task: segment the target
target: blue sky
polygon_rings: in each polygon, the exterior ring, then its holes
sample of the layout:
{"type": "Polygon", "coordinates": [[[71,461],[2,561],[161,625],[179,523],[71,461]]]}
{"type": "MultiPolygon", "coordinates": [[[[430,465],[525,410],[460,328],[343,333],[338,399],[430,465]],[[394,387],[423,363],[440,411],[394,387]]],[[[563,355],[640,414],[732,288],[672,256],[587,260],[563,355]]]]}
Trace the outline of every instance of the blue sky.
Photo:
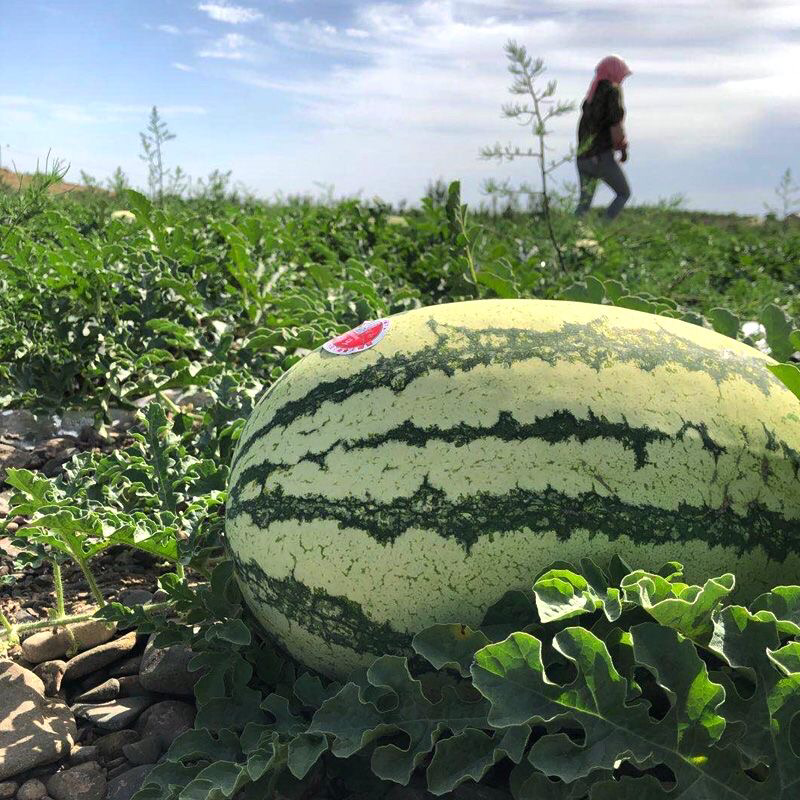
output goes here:
{"type": "MultiPolygon", "coordinates": [[[[204,177],[213,169],[232,170],[234,179],[263,197],[300,192],[321,193],[320,184],[334,186],[335,193],[416,202],[430,179],[461,179],[467,201],[481,201],[480,184],[491,177],[539,184],[534,160],[500,165],[478,159],[479,148],[496,142],[529,145],[530,133],[500,116],[501,105],[511,99],[503,45],[512,37],[544,60],[546,71],[538,86],[557,80],[556,100],[576,102],[576,111],[550,121],[549,158],[559,159],[574,144],[580,105],[598,61],[610,52],[623,56],[633,73],[623,84],[629,152],[626,170],[636,205],[683,194],[688,208],[758,214],[779,201],[773,192],[787,166],[800,179],[797,148],[800,119],[800,3],[796,0],[507,0],[428,0],[400,3],[317,0],[1,0],[0,5],[0,145],[3,165],[29,171],[50,152],[72,165],[67,178],[78,181],[80,169],[103,179],[119,164],[140,187],[147,181],[138,138],[154,103],[177,138],[164,146],[167,165],[181,165],[193,178],[204,177]]],[[[575,181],[574,162],[554,171],[556,186],[575,181]]],[[[594,203],[608,204],[611,190],[600,188],[594,203]]]]}

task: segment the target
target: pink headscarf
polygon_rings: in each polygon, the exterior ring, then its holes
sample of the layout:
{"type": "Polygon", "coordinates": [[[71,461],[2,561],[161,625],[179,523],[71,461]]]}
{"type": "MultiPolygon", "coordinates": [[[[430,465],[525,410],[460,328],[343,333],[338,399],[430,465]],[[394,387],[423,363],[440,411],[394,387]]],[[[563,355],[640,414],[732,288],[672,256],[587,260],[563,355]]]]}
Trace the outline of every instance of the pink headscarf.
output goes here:
{"type": "Polygon", "coordinates": [[[601,60],[595,68],[595,76],[586,96],[585,100],[590,103],[597,86],[600,81],[605,79],[618,84],[627,76],[633,74],[622,59],[616,55],[610,55],[601,60]]]}

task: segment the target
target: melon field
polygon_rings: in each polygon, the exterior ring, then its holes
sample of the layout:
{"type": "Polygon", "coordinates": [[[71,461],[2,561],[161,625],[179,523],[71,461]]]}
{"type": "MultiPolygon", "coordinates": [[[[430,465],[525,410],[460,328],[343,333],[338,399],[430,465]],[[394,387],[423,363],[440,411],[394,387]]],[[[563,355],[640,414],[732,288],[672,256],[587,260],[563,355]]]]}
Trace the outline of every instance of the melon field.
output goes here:
{"type": "Polygon", "coordinates": [[[680,798],[684,800],[786,800],[800,796],[800,229],[796,221],[683,211],[673,203],[628,208],[611,224],[594,211],[578,222],[566,197],[542,211],[466,208],[457,182],[431,190],[410,210],[372,200],[292,198],[273,204],[220,191],[155,203],[137,191],[0,194],[0,798],[180,800],[585,800],[680,798]]]}

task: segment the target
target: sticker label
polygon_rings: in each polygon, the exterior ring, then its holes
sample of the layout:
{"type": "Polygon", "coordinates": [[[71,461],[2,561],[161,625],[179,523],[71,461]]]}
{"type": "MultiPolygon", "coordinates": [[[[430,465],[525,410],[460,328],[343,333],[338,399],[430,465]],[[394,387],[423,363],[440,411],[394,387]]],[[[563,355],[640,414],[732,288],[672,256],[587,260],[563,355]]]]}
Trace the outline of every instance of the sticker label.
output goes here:
{"type": "Polygon", "coordinates": [[[358,353],[366,350],[377,344],[384,336],[389,327],[390,322],[387,318],[377,320],[367,320],[355,328],[323,344],[323,349],[331,353],[341,355],[358,353]]]}

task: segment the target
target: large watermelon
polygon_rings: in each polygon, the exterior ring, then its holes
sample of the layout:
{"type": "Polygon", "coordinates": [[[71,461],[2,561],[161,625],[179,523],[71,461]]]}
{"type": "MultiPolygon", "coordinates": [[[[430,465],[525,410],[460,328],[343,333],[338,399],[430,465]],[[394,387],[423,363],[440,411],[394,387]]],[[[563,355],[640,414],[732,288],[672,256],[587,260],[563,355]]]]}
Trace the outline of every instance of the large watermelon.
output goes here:
{"type": "Polygon", "coordinates": [[[257,617],[299,660],[325,673],[338,676],[384,652],[405,652],[413,633],[435,622],[479,623],[486,608],[512,588],[529,589],[536,574],[554,560],[605,559],[617,551],[633,565],[656,569],[670,559],[685,563],[689,580],[735,571],[743,598],[781,582],[800,582],[800,404],[766,366],[771,360],[754,349],[706,329],[672,319],[609,306],[542,300],[486,300],[425,307],[366,325],[328,351],[319,348],[290,369],[258,403],[244,429],[233,462],[225,530],[242,589],[257,617]]]}

